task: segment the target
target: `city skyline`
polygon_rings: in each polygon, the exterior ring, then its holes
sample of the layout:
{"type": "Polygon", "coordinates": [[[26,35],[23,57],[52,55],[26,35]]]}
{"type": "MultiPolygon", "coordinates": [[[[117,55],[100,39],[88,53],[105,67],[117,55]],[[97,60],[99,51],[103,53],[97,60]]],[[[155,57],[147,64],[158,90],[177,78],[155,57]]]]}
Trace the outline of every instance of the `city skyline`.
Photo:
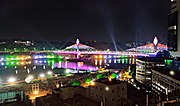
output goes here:
{"type": "Polygon", "coordinates": [[[75,2],[71,0],[65,1],[24,1],[20,0],[12,1],[7,1],[3,0],[5,1],[1,1],[0,28],[0,39],[23,39],[53,41],[62,41],[71,40],[77,38],[84,40],[92,40],[113,42],[126,41],[152,41],[155,35],[163,42],[166,42],[167,38],[167,28],[168,14],[170,10],[169,0],[148,0],[150,1],[136,0],[132,1],[126,0],[127,1],[122,0],[118,1],[117,0],[109,1],[111,0],[99,1],[101,0],[93,1],[88,0],[86,1],[79,0],[75,2]]]}

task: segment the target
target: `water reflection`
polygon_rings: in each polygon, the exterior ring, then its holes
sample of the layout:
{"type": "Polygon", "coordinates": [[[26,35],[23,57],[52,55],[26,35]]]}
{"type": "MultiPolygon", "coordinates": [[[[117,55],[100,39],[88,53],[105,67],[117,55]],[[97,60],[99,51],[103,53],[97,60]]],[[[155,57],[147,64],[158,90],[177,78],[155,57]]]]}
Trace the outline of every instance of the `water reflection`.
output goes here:
{"type": "Polygon", "coordinates": [[[95,71],[99,69],[100,68],[104,67],[108,64],[113,67],[120,69],[125,67],[131,64],[134,64],[135,62],[135,58],[120,58],[117,56],[109,55],[105,55],[103,56],[99,55],[98,58],[96,58],[90,62],[75,62],[63,61],[62,56],[50,55],[35,55],[31,56],[25,55],[19,55],[21,56],[15,55],[17,56],[5,56],[0,58],[0,80],[7,80],[7,78],[11,76],[15,76],[19,80],[24,80],[27,76],[31,75],[39,77],[38,76],[42,73],[48,73],[46,72],[51,71],[55,74],[70,73],[75,73],[83,71],[95,71]]]}
{"type": "Polygon", "coordinates": [[[42,73],[46,73],[51,70],[53,73],[57,74],[61,74],[65,72],[67,70],[65,69],[70,69],[70,72],[68,73],[75,73],[79,72],[77,70],[81,71],[82,70],[94,71],[97,70],[96,66],[94,65],[90,65],[86,64],[83,62],[74,62],[64,61],[61,59],[57,58],[49,59],[45,58],[41,58],[41,59],[21,60],[13,60],[13,59],[9,61],[0,61],[0,79],[4,80],[2,81],[7,81],[7,78],[11,76],[18,78],[18,80],[23,80],[30,74],[34,76],[37,76],[42,73]]]}
{"type": "Polygon", "coordinates": [[[103,59],[105,60],[99,59],[95,59],[94,61],[94,65],[98,66],[102,66],[106,64],[135,64],[135,58],[122,58],[118,59],[103,59]]]}

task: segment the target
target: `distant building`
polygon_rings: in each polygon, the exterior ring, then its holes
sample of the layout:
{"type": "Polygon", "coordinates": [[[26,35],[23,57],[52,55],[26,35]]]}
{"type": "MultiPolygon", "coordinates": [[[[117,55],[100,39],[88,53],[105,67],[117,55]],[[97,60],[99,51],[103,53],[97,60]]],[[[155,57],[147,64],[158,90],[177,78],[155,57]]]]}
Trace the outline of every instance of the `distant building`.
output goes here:
{"type": "Polygon", "coordinates": [[[168,16],[168,41],[167,39],[168,43],[168,50],[172,52],[171,54],[175,56],[180,56],[180,0],[171,0],[171,11],[169,15],[168,16]]]}

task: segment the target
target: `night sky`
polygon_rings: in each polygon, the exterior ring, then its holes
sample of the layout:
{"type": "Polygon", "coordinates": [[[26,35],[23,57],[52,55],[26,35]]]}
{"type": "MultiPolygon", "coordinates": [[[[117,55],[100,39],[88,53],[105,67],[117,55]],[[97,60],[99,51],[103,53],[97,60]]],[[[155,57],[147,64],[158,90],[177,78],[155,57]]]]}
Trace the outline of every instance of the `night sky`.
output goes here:
{"type": "Polygon", "coordinates": [[[86,40],[109,41],[109,42],[116,41],[152,41],[153,37],[156,36],[162,41],[166,41],[167,37],[167,24],[168,14],[170,10],[169,0],[0,0],[0,39],[27,39],[36,40],[59,41],[64,41],[79,38],[82,40],[86,40]]]}

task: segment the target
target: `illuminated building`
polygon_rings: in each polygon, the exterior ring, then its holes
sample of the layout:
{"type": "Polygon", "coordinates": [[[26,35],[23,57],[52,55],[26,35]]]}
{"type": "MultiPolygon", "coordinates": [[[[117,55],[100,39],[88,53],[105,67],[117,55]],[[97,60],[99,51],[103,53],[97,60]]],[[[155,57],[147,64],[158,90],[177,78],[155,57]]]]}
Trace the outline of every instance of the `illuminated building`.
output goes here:
{"type": "Polygon", "coordinates": [[[88,89],[87,94],[88,98],[89,98],[95,101],[103,103],[106,106],[126,106],[124,105],[130,106],[134,106],[135,104],[140,105],[144,105],[145,103],[145,92],[142,88],[141,90],[136,89],[136,87],[126,82],[113,79],[110,80],[105,78],[103,78],[93,82],[95,83],[94,86],[86,88],[88,89]],[[137,100],[137,95],[139,95],[138,98],[137,100]]]}
{"type": "Polygon", "coordinates": [[[180,24],[180,0],[171,0],[171,11],[169,15],[168,16],[168,41],[167,39],[168,43],[168,47],[169,51],[173,52],[171,54],[175,56],[180,56],[180,26],[179,28],[180,24]]]}
{"type": "Polygon", "coordinates": [[[180,80],[179,75],[180,77],[180,72],[178,71],[176,71],[168,69],[153,69],[152,72],[152,86],[153,90],[157,92],[159,94],[164,95],[166,95],[160,98],[164,99],[165,102],[167,100],[171,101],[179,99],[180,95],[180,80]]]}
{"type": "Polygon", "coordinates": [[[152,82],[154,87],[161,92],[164,92],[165,94],[166,90],[170,91],[168,92],[173,91],[177,89],[180,89],[180,79],[179,77],[180,73],[179,71],[175,71],[168,69],[153,69],[152,72],[152,82]]]}
{"type": "Polygon", "coordinates": [[[152,70],[150,69],[157,67],[155,68],[159,67],[163,67],[165,66],[164,61],[164,59],[152,57],[142,57],[144,58],[140,58],[136,59],[136,80],[143,84],[145,84],[145,86],[149,88],[150,86],[151,88],[152,83],[151,85],[152,81],[151,83],[152,78],[151,80],[152,74],[152,70]]]}
{"type": "Polygon", "coordinates": [[[95,82],[95,86],[89,88],[88,91],[89,89],[89,95],[88,93],[90,99],[100,102],[104,102],[102,103],[108,106],[111,104],[112,105],[117,105],[121,103],[122,101],[119,99],[122,98],[127,99],[127,83],[121,82],[122,81],[113,80],[109,81],[108,79],[100,79],[95,82]],[[117,102],[118,101],[120,102],[117,102]]]}

